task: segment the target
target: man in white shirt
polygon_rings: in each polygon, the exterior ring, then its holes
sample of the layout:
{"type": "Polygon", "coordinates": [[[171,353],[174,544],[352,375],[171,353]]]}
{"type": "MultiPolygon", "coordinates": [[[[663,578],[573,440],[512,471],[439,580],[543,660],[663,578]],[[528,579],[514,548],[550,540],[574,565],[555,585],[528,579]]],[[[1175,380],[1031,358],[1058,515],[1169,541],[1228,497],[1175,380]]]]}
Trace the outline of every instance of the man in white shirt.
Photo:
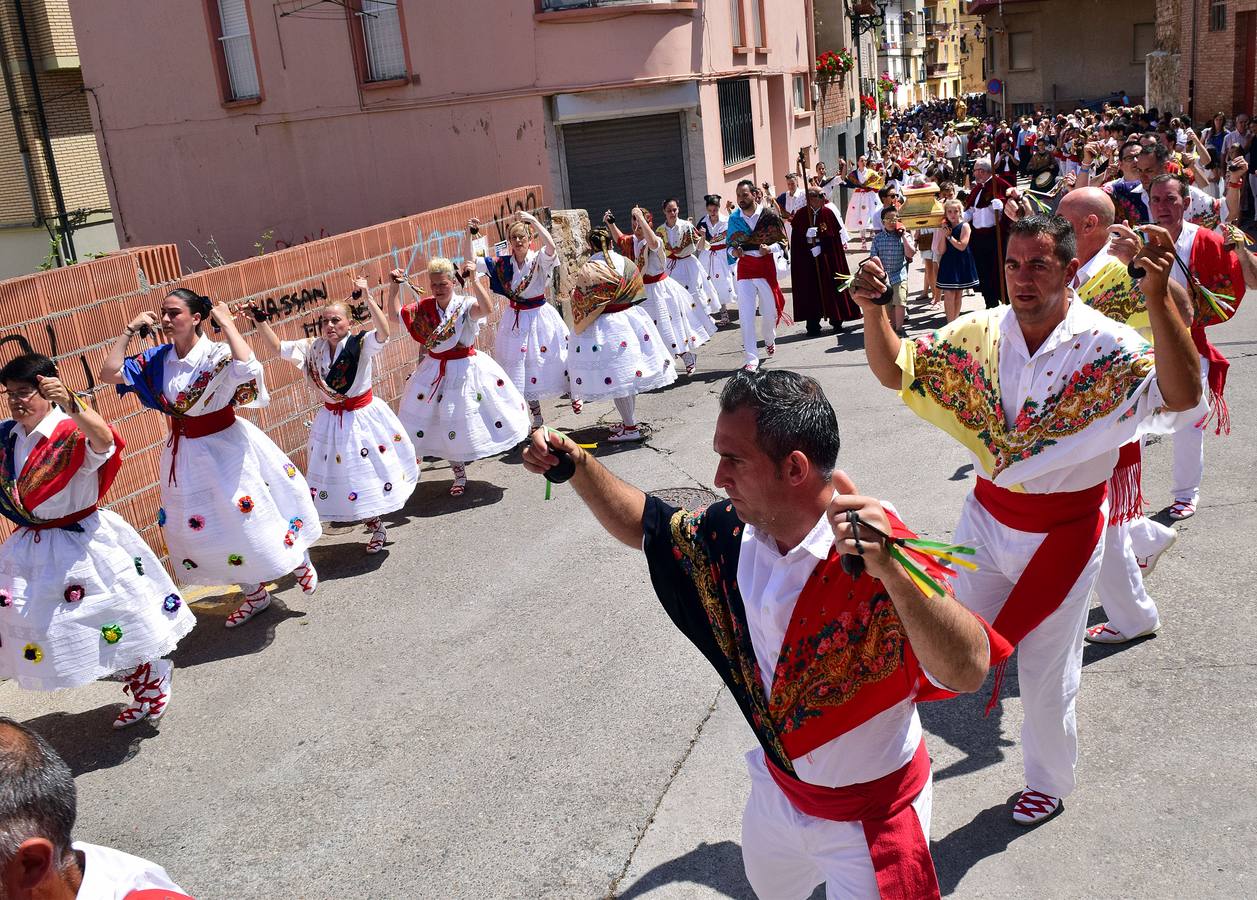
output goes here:
{"type": "MultiPolygon", "coordinates": [[[[963,316],[933,335],[906,342],[897,337],[879,300],[889,281],[876,259],[865,264],[857,275],[852,296],[864,311],[866,352],[871,369],[884,386],[898,391],[906,406],[969,449],[978,478],[956,528],[955,541],[977,548],[977,572],[962,571],[955,581],[956,597],[1019,649],[1019,684],[1025,715],[1022,733],[1026,785],[1011,813],[1016,824],[1034,825],[1055,814],[1076,783],[1077,741],[1074,704],[1080,681],[1088,599],[1100,568],[1107,511],[1106,485],[1119,459],[1119,448],[1150,431],[1165,432],[1204,413],[1198,355],[1166,289],[1172,258],[1170,238],[1157,228],[1138,258],[1149,274],[1141,283],[1155,341],[1152,349],[1132,330],[1079,301],[1070,285],[1079,268],[1073,227],[1060,216],[1030,216],[1012,224],[1004,261],[1010,306],[963,316]]],[[[999,670],[990,706],[999,700],[999,670]]]]}
{"type": "Polygon", "coordinates": [[[979,688],[991,659],[1001,660],[1009,648],[945,591],[927,596],[866,526],[910,537],[889,506],[858,494],[846,473],[834,471],[839,443],[836,415],[817,382],[796,372],[735,372],[722,391],[713,445],[720,458],[714,482],[730,496],[698,513],[675,509],[620,480],[562,434],[537,432],[523,455],[526,468],[541,475],[559,463],[558,449],[575,463],[572,485],[606,530],[629,547],[644,549],[656,594],[672,621],[707,658],[729,688],[761,745],[747,756],[752,786],[743,821],[743,857],[747,876],[758,896],[775,900],[804,900],[822,882],[831,897],[908,896],[925,900],[940,896],[927,845],[931,778],[915,702],[979,688]],[[856,565],[839,554],[857,554],[856,565]]]}
{"type": "Polygon", "coordinates": [[[999,224],[1003,207],[1003,187],[994,179],[991,161],[986,158],[979,158],[974,165],[974,185],[967,198],[964,219],[973,228],[970,246],[980,281],[980,291],[988,309],[998,307],[1001,302],[1001,285],[1002,281],[999,224]]]}
{"type": "Polygon", "coordinates": [[[1222,157],[1225,161],[1230,147],[1238,144],[1242,149],[1247,150],[1251,137],[1248,132],[1249,116],[1244,113],[1240,113],[1235,116],[1233,130],[1227,132],[1222,144],[1222,157]]]}
{"type": "Polygon", "coordinates": [[[76,817],[76,790],[71,770],[43,738],[11,719],[0,717],[0,896],[6,900],[125,900],[135,892],[158,891],[153,897],[189,900],[160,865],[110,848],[72,841],[71,833],[76,817]]]}

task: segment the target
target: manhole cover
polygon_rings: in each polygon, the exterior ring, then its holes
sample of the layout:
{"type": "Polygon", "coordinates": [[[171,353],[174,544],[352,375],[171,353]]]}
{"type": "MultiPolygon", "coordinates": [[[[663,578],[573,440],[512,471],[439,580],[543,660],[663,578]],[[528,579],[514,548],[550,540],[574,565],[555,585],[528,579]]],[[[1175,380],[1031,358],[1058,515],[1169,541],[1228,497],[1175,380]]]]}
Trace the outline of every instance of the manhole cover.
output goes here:
{"type": "Polygon", "coordinates": [[[721,498],[716,494],[703,488],[685,487],[678,487],[654,490],[649,492],[671,506],[694,510],[702,509],[721,498]]]}

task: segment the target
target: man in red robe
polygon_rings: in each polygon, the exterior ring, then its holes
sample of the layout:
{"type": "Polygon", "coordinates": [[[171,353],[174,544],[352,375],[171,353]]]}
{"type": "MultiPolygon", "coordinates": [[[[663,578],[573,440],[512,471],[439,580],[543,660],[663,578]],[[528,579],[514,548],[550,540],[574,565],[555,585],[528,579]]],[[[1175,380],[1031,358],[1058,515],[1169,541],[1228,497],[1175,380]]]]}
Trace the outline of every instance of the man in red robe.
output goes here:
{"type": "Polygon", "coordinates": [[[794,214],[791,236],[791,279],[795,321],[806,321],[808,336],[821,335],[820,319],[827,318],[836,331],[842,331],[842,321],[859,318],[860,313],[846,290],[839,290],[834,277],[849,275],[843,236],[843,227],[836,215],[827,205],[823,191],[814,187],[806,191],[807,205],[794,214]]]}

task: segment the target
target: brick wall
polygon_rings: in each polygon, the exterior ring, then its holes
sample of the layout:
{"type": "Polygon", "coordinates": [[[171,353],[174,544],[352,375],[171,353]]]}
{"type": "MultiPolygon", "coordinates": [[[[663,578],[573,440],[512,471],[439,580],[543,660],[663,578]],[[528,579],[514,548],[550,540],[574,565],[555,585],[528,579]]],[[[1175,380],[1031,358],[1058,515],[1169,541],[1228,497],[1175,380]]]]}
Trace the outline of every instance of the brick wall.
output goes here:
{"type": "MultiPolygon", "coordinates": [[[[282,340],[304,337],[327,300],[344,299],[351,293],[353,273],[365,274],[381,301],[396,247],[404,264],[414,246],[419,246],[412,271],[421,272],[432,255],[460,258],[467,219],[502,220],[517,209],[541,209],[544,197],[540,186],[527,186],[337,235],[179,278],[178,252],[173,245],[129,249],[102,259],[0,282],[0,340],[21,334],[35,350],[55,357],[69,387],[82,393],[107,420],[118,428],[126,444],[122,470],[106,504],[129,521],[163,559],[167,553],[156,520],[159,504],[158,465],[167,430],[165,416],[141,408],[133,397],[119,397],[112,386],[95,384],[95,376],[113,340],[139,311],[156,309],[171,288],[182,286],[230,303],[289,303],[294,311],[274,325],[282,340]]],[[[262,350],[250,327],[243,332],[262,360],[271,401],[265,409],[240,411],[268,434],[304,470],[308,431],[305,423],[312,419],[318,404],[296,368],[262,350]]],[[[376,359],[376,395],[394,402],[415,362],[414,342],[399,334],[376,359]]],[[[485,229],[491,241],[505,239],[505,221],[485,229]]],[[[16,355],[18,347],[8,342],[0,353],[0,361],[16,355]]],[[[494,322],[480,333],[482,342],[491,340],[494,322]]]]}
{"type": "Polygon", "coordinates": [[[1242,75],[1243,57],[1237,48],[1236,19],[1237,13],[1257,11],[1257,0],[1229,0],[1226,5],[1226,29],[1221,31],[1209,31],[1209,2],[1202,0],[1198,3],[1183,3],[1179,8],[1181,71],[1180,99],[1185,109],[1188,101],[1189,79],[1195,78],[1195,117],[1202,123],[1220,109],[1229,116],[1238,111],[1253,113],[1254,109],[1237,109],[1237,98],[1243,98],[1244,91],[1237,81],[1242,75]],[[1196,36],[1194,74],[1192,54],[1193,32],[1196,36]]]}

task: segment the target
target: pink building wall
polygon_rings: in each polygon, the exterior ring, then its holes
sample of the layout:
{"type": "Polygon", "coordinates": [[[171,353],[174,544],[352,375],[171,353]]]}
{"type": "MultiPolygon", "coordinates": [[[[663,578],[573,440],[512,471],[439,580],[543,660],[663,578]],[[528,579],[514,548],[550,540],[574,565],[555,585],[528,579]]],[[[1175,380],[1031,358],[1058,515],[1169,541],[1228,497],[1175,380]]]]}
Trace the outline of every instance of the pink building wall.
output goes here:
{"type": "Polygon", "coordinates": [[[628,96],[661,85],[698,84],[698,104],[685,114],[691,210],[709,189],[731,197],[734,183],[745,176],[777,185],[799,151],[815,143],[811,114],[794,115],[792,75],[809,72],[812,56],[809,0],[742,0],[748,32],[751,3],[763,2],[768,53],[735,53],[727,0],[653,5],[664,12],[613,10],[614,18],[590,19],[588,10],[536,15],[531,0],[472,3],[401,0],[410,62],[411,81],[394,86],[359,88],[347,21],[279,16],[280,11],[304,4],[248,0],[263,98],[252,105],[223,104],[218,83],[209,15],[216,0],[129,0],[123,16],[115,4],[70,0],[86,83],[98,102],[97,133],[123,246],[170,241],[179,244],[186,264],[199,267],[189,241],[203,248],[212,234],[227,260],[249,256],[264,232],[289,245],[525,183],[539,183],[556,206],[567,200],[551,99],[560,94],[599,97],[612,88],[628,96]],[[722,162],[716,78],[751,76],[756,157],[727,171],[722,162]]]}

